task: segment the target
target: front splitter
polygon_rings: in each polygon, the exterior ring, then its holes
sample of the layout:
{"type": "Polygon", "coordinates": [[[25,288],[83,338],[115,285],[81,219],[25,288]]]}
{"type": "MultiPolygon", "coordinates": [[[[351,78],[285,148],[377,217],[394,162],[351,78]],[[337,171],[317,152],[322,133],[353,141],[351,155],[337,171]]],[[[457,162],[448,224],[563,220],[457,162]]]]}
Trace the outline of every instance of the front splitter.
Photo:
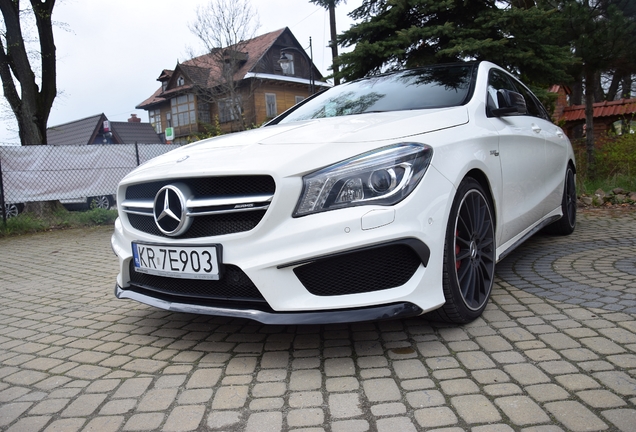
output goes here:
{"type": "Polygon", "coordinates": [[[189,304],[159,299],[130,290],[125,290],[116,284],[115,289],[115,296],[120,299],[130,299],[165,310],[177,312],[251,319],[269,325],[300,325],[346,323],[383,320],[404,318],[421,315],[424,311],[414,304],[406,302],[360,308],[318,311],[272,313],[253,309],[236,309],[213,306],[189,304]]]}

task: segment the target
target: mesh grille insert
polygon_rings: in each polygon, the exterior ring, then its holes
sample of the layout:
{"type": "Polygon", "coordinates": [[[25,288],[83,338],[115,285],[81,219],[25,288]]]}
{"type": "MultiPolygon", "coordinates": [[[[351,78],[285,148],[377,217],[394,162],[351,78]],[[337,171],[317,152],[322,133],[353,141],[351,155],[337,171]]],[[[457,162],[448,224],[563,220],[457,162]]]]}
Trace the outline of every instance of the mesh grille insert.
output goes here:
{"type": "MultiPolygon", "coordinates": [[[[126,189],[126,200],[153,200],[160,189],[166,185],[178,182],[187,184],[196,198],[218,198],[238,196],[247,196],[263,194],[275,194],[275,183],[272,176],[254,175],[248,176],[214,177],[163,180],[147,183],[132,185],[126,189]]],[[[186,233],[175,238],[187,239],[192,238],[209,237],[248,231],[256,227],[265,215],[266,210],[255,210],[250,211],[222,214],[224,213],[193,217],[193,223],[186,233]]],[[[152,235],[162,237],[168,237],[158,229],[152,215],[143,215],[127,213],[127,218],[133,228],[152,235]]]]}
{"type": "Polygon", "coordinates": [[[255,302],[265,302],[264,298],[249,278],[239,267],[232,265],[224,265],[224,273],[220,280],[196,280],[172,278],[135,272],[132,260],[130,266],[130,284],[152,291],[176,296],[206,299],[229,300],[241,300],[255,302]]]}
{"type": "Polygon", "coordinates": [[[294,272],[301,282],[310,293],[319,296],[331,296],[371,292],[398,287],[406,283],[413,275],[422,262],[418,256],[410,247],[401,244],[384,246],[340,255],[323,259],[294,268],[294,272]]]}

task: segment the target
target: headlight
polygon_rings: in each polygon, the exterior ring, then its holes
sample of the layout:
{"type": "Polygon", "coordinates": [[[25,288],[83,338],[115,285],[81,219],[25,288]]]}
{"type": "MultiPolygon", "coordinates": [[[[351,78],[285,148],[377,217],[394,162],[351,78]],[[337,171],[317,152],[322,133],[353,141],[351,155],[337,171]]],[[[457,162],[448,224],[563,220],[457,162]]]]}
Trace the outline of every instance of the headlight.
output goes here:
{"type": "Polygon", "coordinates": [[[433,151],[430,146],[417,143],[401,143],[372,151],[327,167],[303,177],[303,190],[293,215],[295,217],[347,207],[363,205],[392,205],[404,199],[419,183],[430,163],[433,151]]]}

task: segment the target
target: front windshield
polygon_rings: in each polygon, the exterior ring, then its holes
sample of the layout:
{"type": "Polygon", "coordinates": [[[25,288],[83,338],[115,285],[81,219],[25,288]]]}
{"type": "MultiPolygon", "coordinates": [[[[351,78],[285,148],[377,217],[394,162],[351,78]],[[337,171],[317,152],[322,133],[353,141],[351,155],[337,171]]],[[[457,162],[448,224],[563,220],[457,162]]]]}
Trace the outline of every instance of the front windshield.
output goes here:
{"type": "Polygon", "coordinates": [[[462,105],[469,100],[474,64],[461,64],[459,65],[438,66],[409,70],[367,78],[343,84],[328,90],[289,113],[280,123],[286,123],[314,119],[377,112],[439,108],[462,105]]]}

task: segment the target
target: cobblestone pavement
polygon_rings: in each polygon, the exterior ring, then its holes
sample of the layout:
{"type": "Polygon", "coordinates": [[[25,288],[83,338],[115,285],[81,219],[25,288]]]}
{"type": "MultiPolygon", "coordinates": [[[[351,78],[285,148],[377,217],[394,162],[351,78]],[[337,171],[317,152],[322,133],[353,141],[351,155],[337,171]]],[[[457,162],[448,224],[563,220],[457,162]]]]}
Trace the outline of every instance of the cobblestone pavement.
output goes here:
{"type": "Polygon", "coordinates": [[[577,231],[568,238],[537,235],[500,263],[492,300],[484,316],[467,326],[446,326],[418,319],[330,326],[266,326],[246,320],[170,313],[112,296],[117,264],[109,246],[110,229],[70,230],[0,240],[2,262],[0,276],[0,431],[125,431],[148,430],[177,431],[203,430],[260,431],[468,431],[636,431],[636,212],[581,214],[577,231]]]}

